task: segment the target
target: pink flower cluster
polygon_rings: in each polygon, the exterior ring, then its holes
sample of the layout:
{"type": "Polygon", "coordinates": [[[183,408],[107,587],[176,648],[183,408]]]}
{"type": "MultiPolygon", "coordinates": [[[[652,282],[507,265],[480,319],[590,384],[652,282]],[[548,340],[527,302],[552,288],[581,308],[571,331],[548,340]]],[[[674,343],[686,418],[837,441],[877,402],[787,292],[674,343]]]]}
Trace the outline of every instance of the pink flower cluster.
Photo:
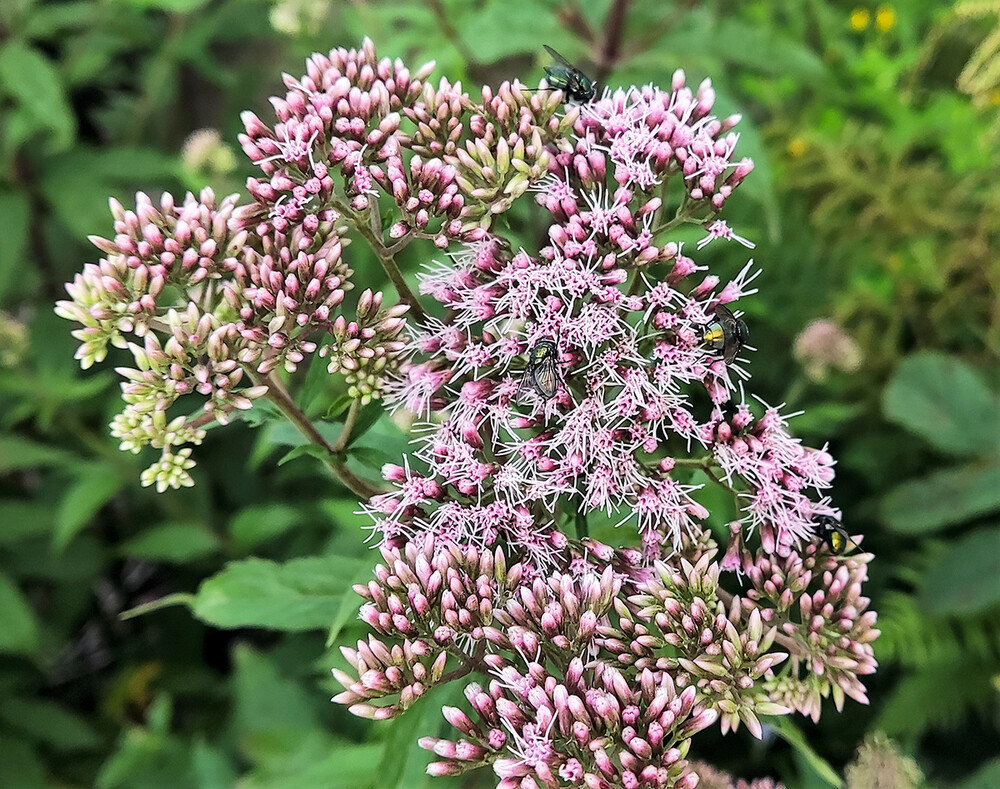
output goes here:
{"type": "Polygon", "coordinates": [[[345,691],[334,698],[358,715],[379,720],[400,715],[433,687],[478,673],[466,687],[467,710],[445,708],[456,738],[424,738],[434,775],[491,765],[501,787],[694,788],[701,773],[686,759],[692,736],[714,724],[762,736],[765,716],[797,713],[819,717],[822,698],[866,700],[860,678],[874,671],[875,616],[862,592],[870,554],[833,555],[818,538],[817,522],[836,522],[829,497],[834,461],[825,450],[805,447],[788,431],[787,414],[746,397],[748,332],[738,310],[757,276],[752,260],[712,271],[726,241],[753,248],[718,215],[754,166],[738,154],[737,116],[717,119],[710,81],[692,89],[677,71],[668,90],[649,86],[612,90],[565,112],[558,90],[530,91],[514,80],[473,97],[448,80],[427,84],[430,64],[412,72],[399,60],[379,59],[368,39],[359,49],[312,56],[301,79],[287,77],[272,126],[247,112],[240,144],[262,174],[249,180],[250,204],[189,195],[182,205],[139,196],[135,212],[113,203],[115,238],[94,240],[106,257],[77,277],[58,313],[78,322],[83,366],[102,360],[109,344],[132,350],[134,368],[121,368],[126,408],[111,427],[125,449],[162,448],[163,454],[142,479],[161,488],[190,484],[191,450],[209,425],[268,396],[322,452],[330,468],[363,497],[384,559],[368,584],[356,587],[371,634],[343,653],[352,671],[334,670],[345,691]],[[360,405],[380,396],[420,418],[413,454],[382,468],[391,490],[377,495],[341,459],[360,405]],[[298,408],[283,381],[306,362],[343,375],[352,403],[339,440],[329,444],[298,408]],[[343,256],[350,231],[369,244],[401,299],[394,305],[368,290],[346,311],[351,271],[343,256]],[[547,215],[547,231],[538,249],[517,248],[496,231],[496,219],[528,192],[547,215]],[[420,275],[421,304],[397,266],[396,253],[419,238],[448,253],[420,275]],[[737,512],[724,553],[712,535],[705,485],[723,489],[737,512]],[[669,232],[684,223],[705,230],[692,255],[669,232]],[[606,537],[617,523],[620,548],[588,537],[591,526],[606,537]],[[203,414],[175,409],[183,396],[201,397],[203,414]]]}
{"type": "MultiPolygon", "coordinates": [[[[712,321],[715,308],[753,293],[751,263],[724,283],[661,235],[675,223],[712,218],[753,166],[748,160],[734,160],[736,117],[720,121],[710,115],[714,93],[706,82],[694,94],[678,74],[670,94],[650,87],[610,92],[580,110],[571,150],[554,151],[548,177],[536,185],[537,201],[552,214],[547,243],[535,257],[491,237],[472,244],[422,276],[422,291],[449,309],[449,321],[431,320],[415,328],[403,377],[387,398],[417,414],[443,416],[416,454],[428,471],[390,471],[398,490],[373,502],[379,527],[388,538],[431,531],[440,538],[488,546],[500,538],[536,556],[541,569],[560,541],[532,515],[533,508],[551,509],[562,496],[581,512],[603,511],[635,524],[650,559],[677,548],[684,534],[697,534],[707,515],[684,468],[696,446],[730,483],[743,485],[740,504],[746,526],[759,529],[768,549],[786,551],[812,534],[814,518],[833,511],[809,495],[830,486],[833,460],[824,452],[804,448],[789,433],[776,408],[756,419],[742,401],[727,420],[723,410],[736,390],[731,373],[746,375],[739,366],[729,366],[701,340],[703,327],[712,321]],[[555,397],[524,403],[523,360],[542,340],[555,342],[561,384],[555,397]],[[684,195],[669,217],[660,192],[673,177],[684,186],[684,195]],[[449,487],[476,501],[464,504],[447,493],[449,487]]],[[[712,220],[710,235],[725,223],[712,220]]]]}
{"type": "Polygon", "coordinates": [[[559,97],[530,95],[505,82],[496,92],[486,87],[477,103],[457,85],[442,79],[437,89],[424,82],[435,66],[431,62],[412,72],[399,60],[378,59],[373,43],[367,38],[360,50],[339,49],[307,60],[307,74],[298,79],[285,75],[286,97],[271,99],[278,121],[272,129],[251,112],[243,113],[246,132],[239,138],[244,150],[267,177],[250,179],[247,186],[256,203],[241,210],[239,220],[262,235],[299,226],[307,240],[319,225],[335,216],[370,219],[371,241],[380,245],[388,241],[401,245],[416,237],[432,239],[444,249],[452,238],[473,239],[547,170],[550,144],[569,124],[557,114],[559,97]],[[397,220],[386,230],[381,227],[380,196],[393,202],[397,220]]]}
{"type": "Polygon", "coordinates": [[[407,358],[385,400],[425,420],[412,456],[382,469],[393,489],[366,504],[388,563],[364,589],[362,617],[376,633],[345,655],[359,676],[337,672],[347,691],[336,698],[368,718],[398,715],[430,687],[477,671],[491,678],[465,688],[471,711],[444,710],[459,739],[425,738],[421,743],[440,758],[428,770],[443,775],[491,764],[502,787],[694,787],[699,775],[684,759],[691,735],[717,721],[725,732],[741,725],[761,737],[766,716],[800,712],[816,718],[821,697],[866,699],[859,677],[874,671],[875,616],[860,592],[870,555],[833,556],[816,538],[816,519],[837,514],[824,494],[833,481],[833,458],[794,439],[779,408],[754,408],[745,396],[747,338],[736,313],[723,331],[719,309],[754,293],[752,260],[724,280],[664,235],[682,223],[699,223],[707,232],[698,250],[719,239],[753,247],[717,216],[753,165],[737,156],[736,118],[715,119],[709,82],[692,91],[678,72],[668,93],[652,86],[611,91],[572,112],[573,132],[551,143],[547,175],[530,186],[550,218],[546,241],[537,252],[514,248],[500,235],[474,236],[420,276],[420,292],[442,305],[446,314],[411,324],[407,358]],[[705,484],[726,489],[740,514],[721,558],[700,497],[705,484]],[[583,536],[590,522],[633,524],[622,540],[637,547],[614,549],[583,536]],[[456,562],[503,555],[517,560],[503,580],[456,569],[456,562]],[[726,348],[738,341],[734,360],[706,339],[722,331],[726,348]],[[407,651],[419,657],[410,672],[407,651]],[[547,386],[536,379],[544,364],[547,386]],[[754,534],[760,549],[745,547],[754,534]]]}

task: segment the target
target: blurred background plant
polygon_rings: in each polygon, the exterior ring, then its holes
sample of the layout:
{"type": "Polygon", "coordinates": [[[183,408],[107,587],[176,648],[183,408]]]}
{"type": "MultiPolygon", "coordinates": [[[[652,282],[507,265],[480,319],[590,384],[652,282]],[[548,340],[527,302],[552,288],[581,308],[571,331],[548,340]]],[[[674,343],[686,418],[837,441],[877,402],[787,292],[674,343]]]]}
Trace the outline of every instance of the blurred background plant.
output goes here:
{"type": "MultiPolygon", "coordinates": [[[[384,54],[439,62],[435,74],[476,82],[541,78],[541,43],[549,44],[608,84],[662,82],[679,66],[695,79],[712,75],[721,112],[743,110],[741,149],[756,160],[756,173],[729,208],[733,226],[751,229],[764,270],[760,296],[746,304],[760,356],[754,382],[770,400],[808,409],[794,427],[805,439],[830,437],[840,464],[835,502],[876,555],[871,586],[884,635],[875,645],[882,669],[870,687],[872,704],[800,729],[776,725],[762,744],[693,754],[736,776],[778,775],[789,789],[1000,785],[1000,269],[1000,3],[905,0],[889,5],[812,0],[578,2],[574,0],[66,0],[12,0],[0,6],[0,580],[0,786],[192,787],[420,787],[428,757],[413,741],[439,724],[440,697],[376,732],[326,700],[337,688],[326,672],[338,644],[358,638],[351,585],[371,569],[354,496],[297,454],[294,430],[274,423],[252,433],[238,424],[204,439],[194,488],[157,495],[137,482],[149,458],[121,454],[106,428],[120,400],[112,372],[79,372],[65,325],[51,310],[66,281],[96,254],[85,237],[108,232],[107,195],[131,202],[135,189],[182,191],[209,183],[219,195],[239,190],[251,167],[235,146],[241,109],[260,110],[282,70],[297,74],[305,55],[373,37],[384,54]],[[608,24],[612,8],[626,11],[621,28],[608,24]]],[[[374,405],[360,415],[350,463],[375,468],[405,445],[404,433],[374,405]]],[[[351,247],[356,292],[388,286],[359,243],[351,247]]],[[[512,234],[529,240],[538,231],[516,207],[509,217],[512,234]]],[[[338,393],[316,364],[305,385],[338,393]]],[[[402,268],[413,273],[422,261],[406,249],[402,268]]]]}

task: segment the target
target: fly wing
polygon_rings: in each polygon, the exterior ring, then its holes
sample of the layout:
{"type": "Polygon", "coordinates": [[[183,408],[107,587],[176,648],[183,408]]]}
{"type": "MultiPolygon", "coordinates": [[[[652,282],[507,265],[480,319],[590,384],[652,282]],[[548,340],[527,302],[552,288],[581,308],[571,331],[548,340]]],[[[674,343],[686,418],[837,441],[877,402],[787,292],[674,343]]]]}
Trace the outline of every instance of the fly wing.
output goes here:
{"type": "Polygon", "coordinates": [[[522,375],[512,401],[513,403],[518,404],[522,402],[523,395],[532,388],[533,377],[530,370],[526,370],[522,375]]]}
{"type": "Polygon", "coordinates": [[[734,314],[729,308],[721,304],[715,308],[715,315],[723,325],[727,332],[731,331],[735,332],[737,325],[737,320],[734,314]]]}
{"type": "Polygon", "coordinates": [[[575,67],[570,64],[566,59],[553,49],[547,45],[543,45],[544,48],[553,59],[567,67],[572,71],[575,71],[575,67]]]}
{"type": "Polygon", "coordinates": [[[718,305],[715,310],[715,314],[723,328],[724,336],[724,341],[723,356],[724,362],[728,365],[733,362],[738,354],[741,347],[739,336],[738,322],[733,312],[723,305],[718,305]]]}
{"type": "Polygon", "coordinates": [[[547,399],[554,397],[558,389],[558,375],[555,357],[550,355],[534,366],[530,371],[534,385],[538,393],[543,397],[547,399]]]}

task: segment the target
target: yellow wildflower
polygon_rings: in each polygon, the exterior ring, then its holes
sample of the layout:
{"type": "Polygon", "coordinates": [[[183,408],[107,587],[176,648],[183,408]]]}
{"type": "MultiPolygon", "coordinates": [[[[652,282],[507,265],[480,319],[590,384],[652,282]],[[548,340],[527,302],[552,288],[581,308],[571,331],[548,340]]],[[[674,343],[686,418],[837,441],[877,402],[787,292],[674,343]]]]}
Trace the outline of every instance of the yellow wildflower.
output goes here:
{"type": "Polygon", "coordinates": [[[856,31],[861,31],[867,28],[870,22],[871,16],[870,12],[866,9],[861,7],[856,7],[851,13],[849,19],[851,27],[856,31]]]}
{"type": "Polygon", "coordinates": [[[795,137],[788,142],[787,149],[788,154],[793,157],[798,157],[803,155],[807,149],[807,142],[801,137],[795,137]]]}
{"type": "Polygon", "coordinates": [[[875,18],[875,24],[879,31],[883,32],[887,32],[894,27],[897,19],[896,11],[891,6],[883,5],[878,8],[875,18]]]}

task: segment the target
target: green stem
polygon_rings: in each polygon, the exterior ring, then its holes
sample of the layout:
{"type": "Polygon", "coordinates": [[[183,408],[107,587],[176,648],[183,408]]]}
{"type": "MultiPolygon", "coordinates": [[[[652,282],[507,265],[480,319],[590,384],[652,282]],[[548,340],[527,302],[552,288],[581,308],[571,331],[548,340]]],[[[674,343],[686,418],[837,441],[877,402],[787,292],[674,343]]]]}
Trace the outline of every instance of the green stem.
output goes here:
{"type": "Polygon", "coordinates": [[[367,222],[348,206],[337,201],[333,201],[337,210],[350,220],[356,230],[369,244],[375,253],[401,300],[410,306],[410,315],[418,322],[422,323],[426,321],[426,313],[419,301],[406,282],[394,258],[395,251],[402,248],[401,241],[387,248],[381,235],[381,226],[377,219],[377,205],[368,209],[371,213],[367,222]]]}
{"type": "Polygon", "coordinates": [[[586,513],[582,511],[578,511],[575,518],[575,523],[577,538],[582,539],[589,536],[588,520],[586,513]]]}
{"type": "Polygon", "coordinates": [[[190,593],[173,593],[149,602],[142,604],[121,612],[118,618],[123,621],[131,619],[148,613],[177,605],[192,605],[196,596],[190,593]]]}
{"type": "Polygon", "coordinates": [[[673,458],[674,466],[687,467],[693,467],[705,469],[709,468],[713,464],[714,460],[713,455],[704,455],[704,456],[693,458],[673,458]]]}
{"type": "Polygon", "coordinates": [[[341,450],[330,444],[318,431],[312,423],[298,407],[280,381],[271,375],[262,376],[250,370],[250,377],[254,382],[268,387],[267,397],[311,443],[325,450],[326,456],[324,462],[334,475],[347,487],[362,499],[367,500],[383,492],[351,471],[340,457],[341,450]]]}
{"type": "Polygon", "coordinates": [[[738,498],[739,492],[715,474],[710,466],[705,466],[703,469],[705,473],[713,482],[727,490],[733,495],[737,503],[737,508],[739,508],[739,503],[738,498]]]}
{"type": "Polygon", "coordinates": [[[350,440],[361,409],[361,403],[359,399],[354,399],[350,406],[341,432],[331,449],[334,454],[340,454],[345,450],[350,440]]]}

